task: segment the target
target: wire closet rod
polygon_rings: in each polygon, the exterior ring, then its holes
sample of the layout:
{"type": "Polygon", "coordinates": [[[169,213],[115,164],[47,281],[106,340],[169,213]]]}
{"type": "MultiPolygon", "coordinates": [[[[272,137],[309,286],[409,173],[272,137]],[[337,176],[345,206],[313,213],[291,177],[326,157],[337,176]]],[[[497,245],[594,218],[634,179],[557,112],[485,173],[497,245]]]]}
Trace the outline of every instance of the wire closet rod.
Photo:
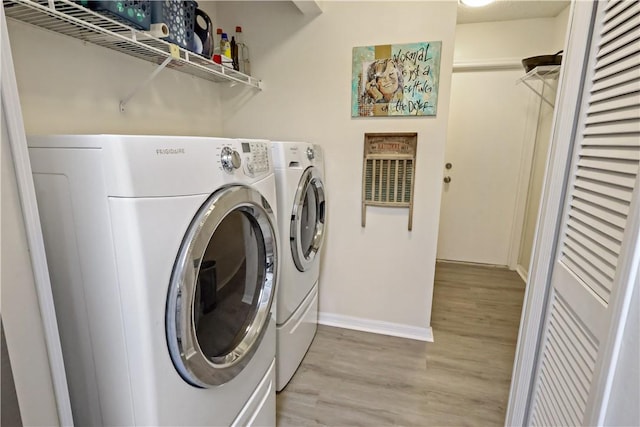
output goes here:
{"type": "Polygon", "coordinates": [[[520,59],[514,58],[501,58],[503,59],[487,60],[476,60],[454,61],[453,68],[453,72],[478,71],[505,70],[514,69],[522,69],[523,67],[520,59]]]}

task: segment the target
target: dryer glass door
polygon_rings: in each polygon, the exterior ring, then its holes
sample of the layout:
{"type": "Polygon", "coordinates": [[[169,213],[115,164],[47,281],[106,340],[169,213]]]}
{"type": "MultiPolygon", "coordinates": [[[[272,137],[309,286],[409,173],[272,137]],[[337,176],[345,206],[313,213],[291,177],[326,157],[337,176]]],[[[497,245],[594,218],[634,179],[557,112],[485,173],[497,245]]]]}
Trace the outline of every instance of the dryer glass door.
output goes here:
{"type": "Polygon", "coordinates": [[[321,247],[324,233],[325,213],[325,199],[324,186],[319,171],[314,167],[309,167],[304,172],[299,182],[294,201],[290,227],[290,234],[291,250],[296,268],[300,271],[305,271],[309,269],[321,247]]]}
{"type": "Polygon", "coordinates": [[[259,344],[268,325],[275,290],[277,262],[273,212],[265,199],[256,191],[241,185],[218,191],[204,204],[190,226],[175,264],[167,304],[167,336],[172,359],[178,371],[186,381],[196,386],[205,387],[223,384],[236,376],[248,363],[259,344]]]}

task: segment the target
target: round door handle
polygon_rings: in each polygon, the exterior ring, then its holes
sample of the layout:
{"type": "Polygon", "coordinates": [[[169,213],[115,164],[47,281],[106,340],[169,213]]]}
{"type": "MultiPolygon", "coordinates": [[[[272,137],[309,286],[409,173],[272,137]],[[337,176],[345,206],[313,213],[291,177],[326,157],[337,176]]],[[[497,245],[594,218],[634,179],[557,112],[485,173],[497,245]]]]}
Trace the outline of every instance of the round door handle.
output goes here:
{"type": "Polygon", "coordinates": [[[445,176],[444,179],[444,183],[450,183],[451,181],[451,177],[449,176],[445,176]]]}
{"type": "Polygon", "coordinates": [[[231,172],[235,169],[239,168],[241,164],[241,159],[240,154],[236,151],[229,147],[223,147],[221,153],[221,163],[223,167],[227,172],[231,172]]]}

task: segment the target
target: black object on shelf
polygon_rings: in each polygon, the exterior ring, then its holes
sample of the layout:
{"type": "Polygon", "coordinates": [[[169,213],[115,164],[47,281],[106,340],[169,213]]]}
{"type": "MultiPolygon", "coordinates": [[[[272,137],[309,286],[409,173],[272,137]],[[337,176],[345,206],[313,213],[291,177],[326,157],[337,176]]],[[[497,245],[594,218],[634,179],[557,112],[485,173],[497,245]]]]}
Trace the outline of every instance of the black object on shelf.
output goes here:
{"type": "Polygon", "coordinates": [[[231,52],[233,64],[233,69],[238,71],[239,69],[238,50],[238,46],[237,44],[234,36],[232,36],[230,44],[231,46],[231,52]]]}
{"type": "Polygon", "coordinates": [[[200,9],[196,9],[195,12],[194,32],[196,37],[200,39],[202,46],[202,50],[201,55],[208,59],[212,58],[214,51],[214,44],[213,25],[209,15],[200,9]],[[205,27],[201,26],[198,18],[200,18],[204,21],[205,27]]]}
{"type": "Polygon", "coordinates": [[[545,55],[537,56],[526,58],[522,60],[523,67],[524,67],[526,72],[528,72],[535,68],[539,66],[557,65],[561,65],[562,59],[562,55],[563,51],[562,50],[553,55],[545,55]]]}

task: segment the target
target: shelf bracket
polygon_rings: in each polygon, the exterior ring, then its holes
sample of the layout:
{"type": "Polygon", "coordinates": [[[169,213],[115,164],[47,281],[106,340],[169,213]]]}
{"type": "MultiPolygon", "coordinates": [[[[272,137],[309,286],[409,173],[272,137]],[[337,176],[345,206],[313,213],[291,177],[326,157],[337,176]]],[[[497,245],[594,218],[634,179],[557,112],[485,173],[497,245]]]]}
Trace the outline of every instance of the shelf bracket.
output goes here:
{"type": "Polygon", "coordinates": [[[544,88],[545,86],[555,93],[556,88],[547,81],[548,78],[557,78],[559,72],[560,66],[540,66],[533,69],[517,81],[517,83],[521,82],[531,89],[535,93],[546,103],[554,109],[554,102],[553,97],[550,101],[544,94],[544,88]],[[543,82],[543,90],[539,91],[537,88],[530,84],[527,80],[532,80],[534,79],[543,82]]]}
{"type": "MultiPolygon", "coordinates": [[[[543,93],[543,91],[539,91],[534,87],[524,80],[523,83],[539,96],[543,101],[553,108],[554,108],[554,103],[546,98],[543,93]]],[[[546,82],[545,85],[547,85],[546,82]]]]}
{"type": "Polygon", "coordinates": [[[132,90],[130,94],[120,101],[120,112],[124,112],[126,104],[131,100],[140,89],[148,84],[169,64],[174,57],[169,56],[147,77],[147,79],[142,82],[136,87],[132,90]]]}

